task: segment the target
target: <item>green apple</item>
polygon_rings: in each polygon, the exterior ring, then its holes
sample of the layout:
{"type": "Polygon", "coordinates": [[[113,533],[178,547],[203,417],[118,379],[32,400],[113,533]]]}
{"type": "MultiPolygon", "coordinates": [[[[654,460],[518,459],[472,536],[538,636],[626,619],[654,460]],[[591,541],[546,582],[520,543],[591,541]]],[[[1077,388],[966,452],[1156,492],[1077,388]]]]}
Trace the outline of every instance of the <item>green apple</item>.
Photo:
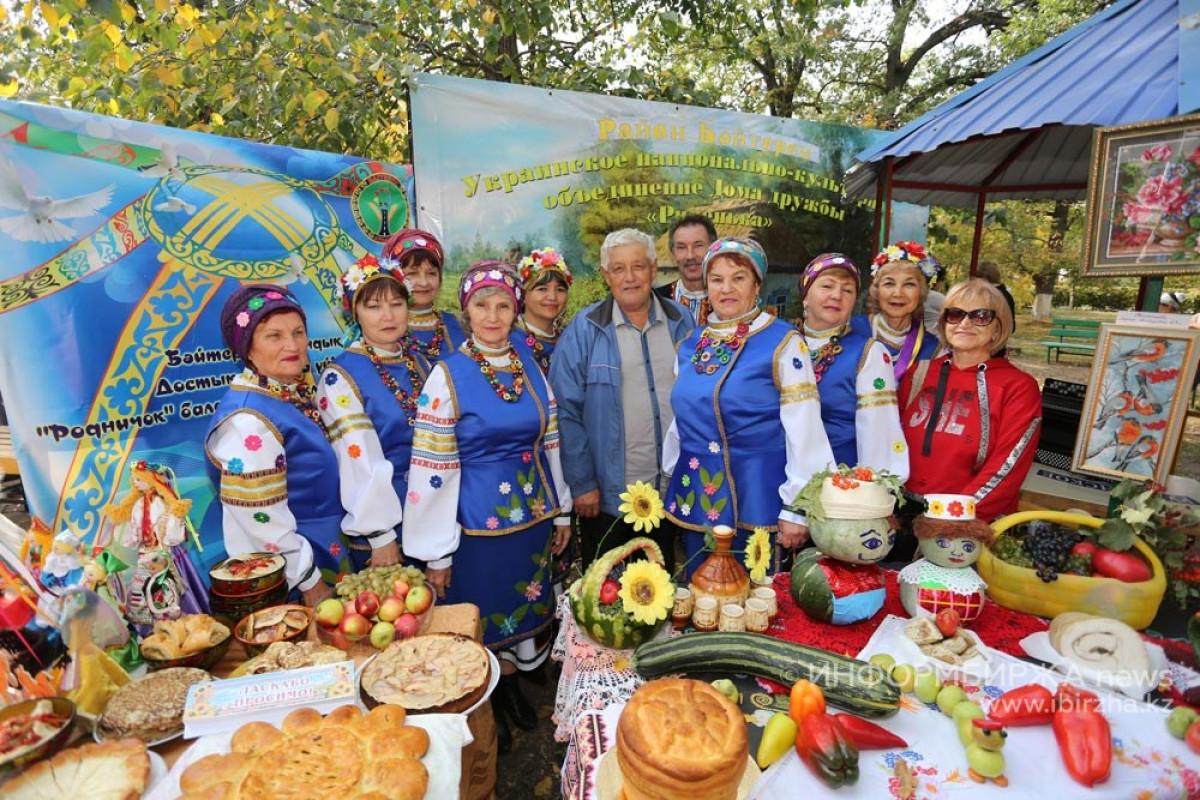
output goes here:
{"type": "Polygon", "coordinates": [[[942,687],[942,683],[936,672],[930,668],[922,668],[917,670],[913,691],[917,698],[924,703],[934,703],[942,687]]]}
{"type": "Polygon", "coordinates": [[[972,719],[983,718],[985,715],[980,705],[973,701],[961,701],[952,709],[952,718],[956,724],[960,743],[965,746],[971,744],[973,740],[973,728],[972,719]]]}
{"type": "Polygon", "coordinates": [[[897,664],[892,669],[891,676],[902,692],[907,693],[911,693],[914,689],[916,674],[915,668],[909,664],[897,664]]]}
{"type": "Polygon", "coordinates": [[[1198,719],[1200,715],[1190,707],[1181,705],[1174,708],[1170,713],[1167,719],[1167,727],[1172,736],[1178,739],[1184,739],[1186,733],[1191,724],[1198,719]]]}
{"type": "Polygon", "coordinates": [[[889,674],[896,663],[894,657],[886,653],[878,653],[873,655],[869,659],[869,663],[879,667],[889,674]]]}
{"type": "Polygon", "coordinates": [[[935,702],[942,713],[948,716],[952,716],[954,708],[961,702],[967,699],[966,693],[961,686],[954,684],[947,684],[941,688],[936,697],[935,702]]]}

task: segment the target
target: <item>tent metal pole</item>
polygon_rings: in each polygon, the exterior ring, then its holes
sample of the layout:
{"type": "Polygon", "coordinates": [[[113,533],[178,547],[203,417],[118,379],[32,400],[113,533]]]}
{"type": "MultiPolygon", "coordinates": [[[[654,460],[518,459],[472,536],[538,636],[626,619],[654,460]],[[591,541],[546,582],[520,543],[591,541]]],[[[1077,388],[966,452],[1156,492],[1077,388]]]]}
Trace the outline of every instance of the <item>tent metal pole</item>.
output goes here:
{"type": "Polygon", "coordinates": [[[886,208],[884,213],[883,236],[880,246],[881,250],[890,241],[892,208],[894,157],[890,156],[886,158],[886,175],[887,179],[886,194],[886,208]]]}
{"type": "Polygon", "coordinates": [[[969,276],[974,277],[976,273],[981,249],[984,217],[987,195],[986,191],[981,190],[978,194],[970,267],[969,276]]]}
{"type": "Polygon", "coordinates": [[[883,180],[877,178],[876,187],[876,201],[874,214],[873,239],[876,251],[882,250],[885,245],[881,240],[882,232],[881,224],[884,195],[884,187],[883,180]]]}

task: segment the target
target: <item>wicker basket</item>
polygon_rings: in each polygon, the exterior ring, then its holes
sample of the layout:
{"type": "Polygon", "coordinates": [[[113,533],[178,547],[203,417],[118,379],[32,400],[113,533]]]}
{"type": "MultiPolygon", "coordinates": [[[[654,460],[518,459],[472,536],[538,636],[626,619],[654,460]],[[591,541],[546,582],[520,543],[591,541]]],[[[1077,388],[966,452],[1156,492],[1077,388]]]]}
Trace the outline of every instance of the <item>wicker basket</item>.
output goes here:
{"type": "MultiPolygon", "coordinates": [[[[989,549],[984,549],[977,564],[978,573],[988,583],[988,596],[1003,607],[1048,618],[1067,611],[1076,611],[1119,620],[1138,630],[1146,628],[1154,619],[1166,591],[1166,575],[1160,560],[1141,539],[1135,539],[1134,548],[1151,567],[1152,577],[1145,582],[1129,583],[1110,578],[1061,574],[1056,581],[1044,583],[1032,569],[1013,565],[996,558],[989,549]]],[[[1018,524],[1035,520],[1044,520],[1069,526],[1098,528],[1104,520],[1086,515],[1046,511],[1030,511],[1007,515],[991,525],[998,534],[1018,524]]]]}

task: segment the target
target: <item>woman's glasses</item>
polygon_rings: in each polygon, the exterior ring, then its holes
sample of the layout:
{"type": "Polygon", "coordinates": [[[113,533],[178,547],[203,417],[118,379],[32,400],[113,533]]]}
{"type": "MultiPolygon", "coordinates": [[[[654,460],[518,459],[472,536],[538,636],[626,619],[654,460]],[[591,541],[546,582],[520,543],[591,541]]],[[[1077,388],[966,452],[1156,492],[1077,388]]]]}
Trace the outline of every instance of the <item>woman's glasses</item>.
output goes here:
{"type": "Polygon", "coordinates": [[[981,327],[991,324],[996,319],[996,313],[994,310],[985,308],[968,311],[964,309],[955,307],[947,307],[943,312],[946,322],[950,324],[959,324],[966,318],[970,318],[973,325],[981,327]]]}

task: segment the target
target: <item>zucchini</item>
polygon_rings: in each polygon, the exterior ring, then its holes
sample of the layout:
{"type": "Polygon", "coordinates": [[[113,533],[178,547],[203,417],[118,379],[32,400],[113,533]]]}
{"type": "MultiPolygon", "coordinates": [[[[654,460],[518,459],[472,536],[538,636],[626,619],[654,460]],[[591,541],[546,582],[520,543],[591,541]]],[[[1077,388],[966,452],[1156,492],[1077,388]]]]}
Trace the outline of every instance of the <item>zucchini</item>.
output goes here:
{"type": "Polygon", "coordinates": [[[816,648],[784,641],[762,634],[738,632],[713,632],[687,635],[642,644],[634,652],[630,665],[643,677],[654,678],[673,673],[704,672],[747,674],[769,679],[790,688],[798,679],[807,679],[821,687],[829,703],[849,712],[866,717],[886,717],[898,712],[901,694],[899,687],[881,668],[863,661],[816,648]]]}

